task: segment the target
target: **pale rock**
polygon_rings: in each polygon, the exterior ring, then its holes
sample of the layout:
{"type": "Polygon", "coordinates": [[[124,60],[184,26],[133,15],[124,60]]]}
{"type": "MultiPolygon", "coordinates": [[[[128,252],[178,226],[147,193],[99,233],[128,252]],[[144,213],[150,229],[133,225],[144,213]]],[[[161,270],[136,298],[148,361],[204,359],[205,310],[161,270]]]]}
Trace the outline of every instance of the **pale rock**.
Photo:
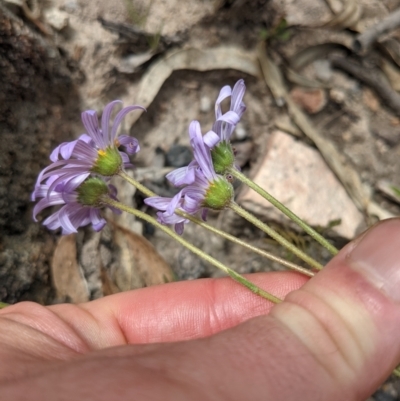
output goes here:
{"type": "Polygon", "coordinates": [[[44,16],[49,25],[53,28],[58,31],[60,31],[66,27],[68,26],[69,20],[69,16],[67,12],[60,10],[57,8],[50,8],[44,11],[44,16]]]}
{"type": "MultiPolygon", "coordinates": [[[[312,226],[326,227],[331,222],[337,219],[341,219],[341,223],[333,228],[336,233],[345,239],[351,239],[356,235],[358,227],[363,224],[363,216],[357,209],[341,184],[326,164],[318,151],[306,145],[281,131],[275,131],[271,136],[268,146],[268,150],[258,167],[257,171],[252,179],[306,222],[312,226]]],[[[238,202],[248,210],[266,221],[274,221],[284,225],[289,220],[278,210],[262,197],[247,187],[239,196],[238,202]]]]}
{"type": "Polygon", "coordinates": [[[330,60],[324,59],[318,59],[320,60],[315,60],[313,63],[314,69],[315,67],[316,77],[323,82],[327,82],[331,81],[333,73],[331,66],[330,60]]]}
{"type": "Polygon", "coordinates": [[[330,98],[335,102],[338,104],[343,104],[346,98],[346,93],[344,90],[337,88],[332,88],[329,93],[330,98]]]}

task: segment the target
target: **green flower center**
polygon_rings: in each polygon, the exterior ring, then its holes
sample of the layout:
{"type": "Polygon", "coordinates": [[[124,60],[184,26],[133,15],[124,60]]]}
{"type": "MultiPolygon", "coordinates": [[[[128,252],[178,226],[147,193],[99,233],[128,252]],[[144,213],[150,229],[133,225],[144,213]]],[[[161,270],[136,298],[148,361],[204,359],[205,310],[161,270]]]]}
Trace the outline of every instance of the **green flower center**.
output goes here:
{"type": "Polygon", "coordinates": [[[109,189],[106,183],[101,179],[97,177],[91,177],[86,180],[77,188],[78,198],[79,203],[85,206],[100,207],[102,204],[101,197],[109,193],[109,189]]]}
{"type": "Polygon", "coordinates": [[[221,210],[225,208],[229,204],[233,197],[234,193],[233,187],[226,179],[222,177],[218,177],[209,187],[206,192],[205,198],[203,202],[203,206],[215,210],[221,210]]]}
{"type": "Polygon", "coordinates": [[[91,171],[104,176],[112,176],[117,174],[120,170],[123,162],[120,154],[117,148],[113,147],[107,147],[106,150],[98,150],[98,156],[94,165],[91,170],[91,171]]]}

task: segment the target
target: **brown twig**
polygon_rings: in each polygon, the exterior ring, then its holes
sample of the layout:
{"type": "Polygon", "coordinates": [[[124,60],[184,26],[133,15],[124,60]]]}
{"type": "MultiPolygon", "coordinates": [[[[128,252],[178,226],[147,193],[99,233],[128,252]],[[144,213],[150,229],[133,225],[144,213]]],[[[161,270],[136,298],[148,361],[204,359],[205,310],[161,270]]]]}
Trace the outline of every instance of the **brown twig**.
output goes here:
{"type": "Polygon", "coordinates": [[[357,79],[369,86],[380,96],[384,103],[388,106],[400,116],[400,94],[393,90],[389,83],[383,78],[379,70],[374,68],[372,69],[368,69],[357,62],[341,56],[336,56],[332,55],[330,58],[332,66],[340,69],[355,77],[357,79]]]}
{"type": "Polygon", "coordinates": [[[380,36],[389,32],[395,29],[400,26],[400,8],[390,14],[385,18],[362,33],[357,36],[353,43],[353,49],[356,53],[360,54],[364,54],[371,46],[380,36]]]}

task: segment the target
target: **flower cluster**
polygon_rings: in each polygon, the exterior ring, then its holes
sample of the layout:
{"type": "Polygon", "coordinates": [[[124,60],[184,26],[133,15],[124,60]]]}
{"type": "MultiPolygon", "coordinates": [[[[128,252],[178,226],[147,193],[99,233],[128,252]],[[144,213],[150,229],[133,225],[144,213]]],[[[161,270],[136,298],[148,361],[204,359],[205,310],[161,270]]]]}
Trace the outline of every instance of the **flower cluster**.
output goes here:
{"type": "MultiPolygon", "coordinates": [[[[122,135],[117,136],[118,129],[124,117],[131,111],[144,108],[135,105],[124,108],[117,113],[112,124],[110,122],[113,109],[121,102],[117,100],[108,104],[104,109],[100,126],[97,113],[91,109],[82,113],[82,121],[86,131],[76,140],[60,144],[51,154],[50,159],[52,163],[40,173],[32,197],[33,201],[40,199],[34,209],[34,220],[44,208],[57,205],[62,207],[42,223],[51,229],[61,228],[63,234],[76,232],[78,227],[90,224],[98,231],[104,226],[105,220],[101,217],[100,209],[105,206],[106,197],[116,199],[116,189],[105,181],[132,166],[128,156],[137,153],[140,149],[138,141],[130,136],[122,135]],[[120,151],[118,147],[123,147],[125,152],[120,151]]],[[[181,234],[187,219],[184,214],[194,215],[200,213],[205,221],[208,209],[222,210],[232,201],[234,192],[230,181],[229,170],[234,167],[235,158],[230,139],[234,130],[246,108],[242,100],[245,92],[244,80],[239,80],[233,87],[227,86],[222,88],[216,101],[215,112],[216,119],[211,129],[203,137],[199,122],[194,121],[190,124],[189,133],[194,159],[188,166],[175,170],[167,175],[167,179],[174,185],[182,189],[172,198],[154,196],[146,199],[145,203],[159,210],[158,219],[161,223],[174,225],[177,232],[181,234]],[[231,97],[229,110],[223,113],[221,104],[227,97],[231,97]]]]}
{"type": "Polygon", "coordinates": [[[33,201],[42,198],[35,207],[33,213],[35,221],[38,213],[48,207],[56,205],[64,205],[42,223],[51,229],[61,228],[64,235],[77,231],[77,228],[91,223],[94,229],[98,231],[104,226],[105,222],[99,213],[102,206],[100,200],[103,195],[116,199],[116,189],[112,186],[107,184],[105,180],[117,174],[123,169],[132,167],[128,154],[132,155],[138,152],[140,148],[138,142],[135,138],[125,135],[116,136],[118,129],[124,117],[131,111],[144,108],[135,105],[124,108],[118,112],[111,126],[110,125],[111,115],[115,106],[121,102],[117,100],[108,104],[104,109],[100,127],[97,114],[94,110],[90,110],[82,112],[82,121],[86,131],[77,140],[63,143],[54,150],[49,159],[53,162],[39,174],[32,196],[33,201]],[[117,150],[121,145],[126,152],[117,150]]]}
{"type": "Polygon", "coordinates": [[[193,121],[189,128],[190,143],[193,150],[194,159],[188,166],[177,169],[167,175],[167,179],[176,187],[184,186],[173,198],[159,197],[150,197],[145,200],[146,204],[160,210],[157,214],[160,223],[174,225],[176,233],[181,234],[188,220],[182,215],[175,213],[177,209],[192,215],[201,212],[202,219],[206,220],[207,209],[222,210],[232,201],[234,192],[231,184],[225,176],[230,167],[234,167],[234,153],[230,143],[230,139],[234,129],[246,108],[242,101],[245,91],[244,80],[239,80],[232,89],[228,85],[222,88],[216,102],[215,107],[216,120],[211,130],[203,136],[201,130],[199,122],[193,121]],[[229,111],[222,113],[221,102],[231,95],[231,102],[229,111]]]}

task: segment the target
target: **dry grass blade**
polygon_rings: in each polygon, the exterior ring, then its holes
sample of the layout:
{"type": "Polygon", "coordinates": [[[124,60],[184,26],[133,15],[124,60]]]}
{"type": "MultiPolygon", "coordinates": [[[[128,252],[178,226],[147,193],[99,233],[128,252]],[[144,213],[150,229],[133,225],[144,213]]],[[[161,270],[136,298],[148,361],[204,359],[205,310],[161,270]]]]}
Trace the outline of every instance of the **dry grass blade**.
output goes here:
{"type": "Polygon", "coordinates": [[[378,50],[387,58],[400,67],[400,45],[399,41],[393,38],[389,38],[384,40],[377,44],[378,50]]]}
{"type": "Polygon", "coordinates": [[[350,28],[356,25],[360,18],[362,13],[362,9],[360,5],[354,0],[344,0],[343,3],[343,9],[337,14],[328,22],[322,25],[323,27],[327,27],[331,28],[340,29],[350,28]]]}
{"type": "Polygon", "coordinates": [[[278,107],[282,107],[285,103],[285,100],[287,96],[287,92],[284,84],[283,77],[278,67],[267,55],[265,50],[265,46],[262,41],[258,47],[258,57],[262,73],[266,83],[270,90],[273,96],[278,107]]]}
{"type": "Polygon", "coordinates": [[[388,60],[384,58],[383,57],[380,61],[380,66],[390,83],[392,87],[395,91],[400,92],[400,68],[395,64],[388,60]]]}
{"type": "Polygon", "coordinates": [[[339,51],[343,51],[347,52],[350,50],[342,44],[330,42],[307,47],[307,48],[301,50],[292,56],[289,61],[289,64],[291,68],[297,71],[303,68],[314,61],[320,59],[326,59],[332,52],[339,51]]]}
{"type": "Polygon", "coordinates": [[[320,82],[319,81],[308,78],[298,73],[294,70],[289,67],[285,67],[285,76],[287,80],[294,84],[309,88],[329,88],[332,86],[331,85],[320,82]]]}
{"type": "Polygon", "coordinates": [[[400,189],[391,183],[385,180],[379,180],[377,184],[377,189],[379,190],[388,197],[388,198],[397,203],[400,204],[400,189]]]}

